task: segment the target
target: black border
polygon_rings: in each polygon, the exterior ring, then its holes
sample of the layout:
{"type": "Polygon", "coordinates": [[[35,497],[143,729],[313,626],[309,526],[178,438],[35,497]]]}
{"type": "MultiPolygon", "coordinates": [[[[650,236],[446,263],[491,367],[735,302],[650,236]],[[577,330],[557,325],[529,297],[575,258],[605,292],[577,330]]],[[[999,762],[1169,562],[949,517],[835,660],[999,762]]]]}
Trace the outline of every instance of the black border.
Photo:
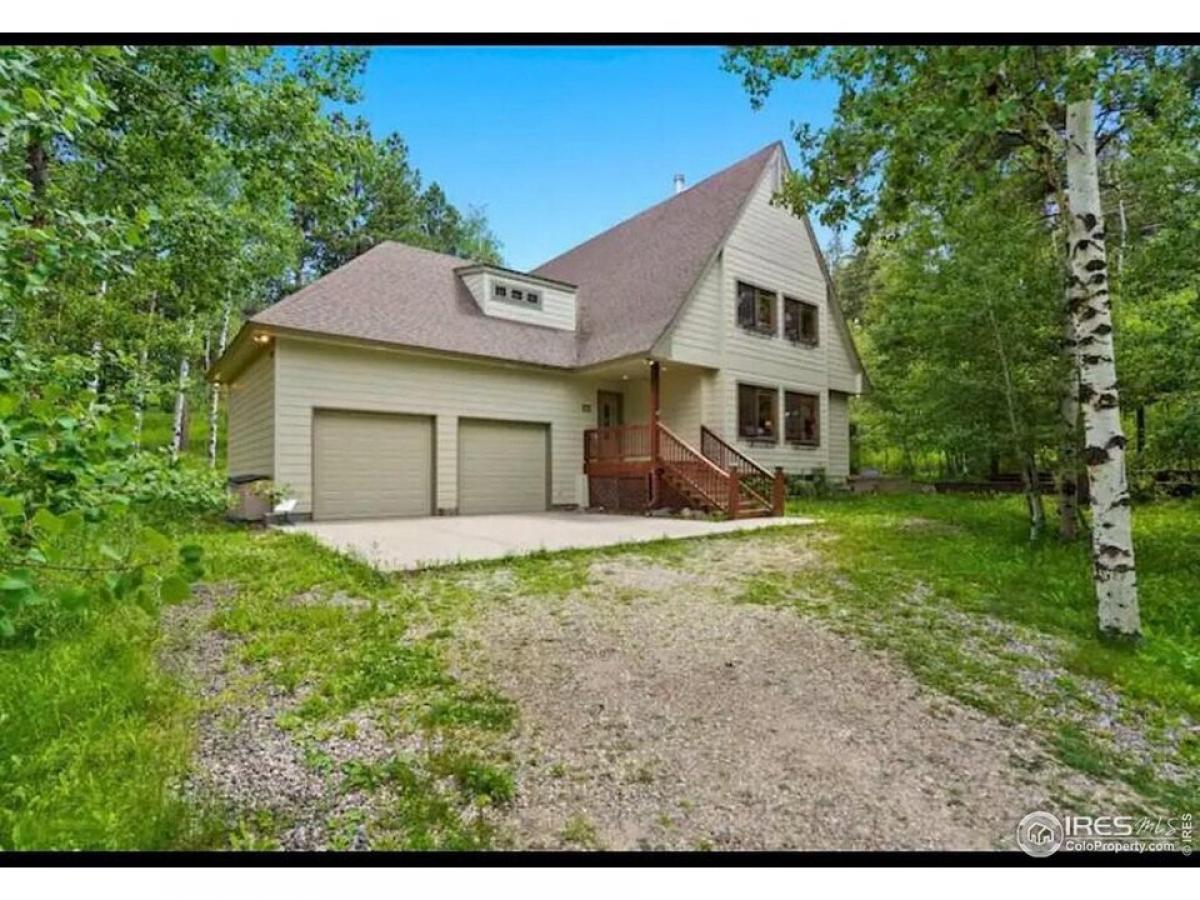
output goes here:
{"type": "Polygon", "coordinates": [[[121,43],[159,45],[181,45],[219,43],[241,45],[444,46],[484,46],[507,47],[533,46],[596,47],[706,46],[721,47],[740,44],[812,44],[831,45],[884,44],[974,45],[985,46],[1024,45],[1059,46],[1066,44],[1180,44],[1200,42],[1200,32],[946,32],[584,32],[382,32],[358,31],[336,32],[67,32],[17,32],[4,34],[0,43],[37,45],[121,43]]]}
{"type": "Polygon", "coordinates": [[[0,867],[43,866],[66,867],[274,867],[420,867],[424,868],[475,867],[507,868],[536,866],[555,867],[721,867],[726,868],[820,866],[825,867],[985,867],[1006,868],[1041,866],[1059,868],[1126,866],[1132,864],[1170,868],[1197,865],[1189,856],[1177,852],[1111,853],[1094,851],[1064,852],[1039,860],[1018,851],[534,851],[238,851],[224,851],[17,851],[0,853],[0,867]]]}
{"type": "MultiPolygon", "coordinates": [[[[896,867],[1122,867],[1132,865],[1170,868],[1196,865],[1188,854],[1157,852],[1138,853],[1064,852],[1039,860],[1018,851],[506,851],[375,851],[358,853],[327,851],[84,851],[0,851],[0,868],[39,867],[126,867],[149,868],[200,867],[411,867],[434,868],[457,867],[709,867],[881,866],[896,867]]],[[[218,43],[238,45],[270,45],[562,47],[604,47],[725,46],[743,44],[972,44],[976,45],[1171,44],[1200,42],[1200,32],[1123,32],[1103,33],[1033,32],[777,32],[687,32],[665,33],[607,32],[578,33],[560,32],[116,32],[13,32],[0,37],[0,45],[108,44],[179,45],[218,43]]]]}

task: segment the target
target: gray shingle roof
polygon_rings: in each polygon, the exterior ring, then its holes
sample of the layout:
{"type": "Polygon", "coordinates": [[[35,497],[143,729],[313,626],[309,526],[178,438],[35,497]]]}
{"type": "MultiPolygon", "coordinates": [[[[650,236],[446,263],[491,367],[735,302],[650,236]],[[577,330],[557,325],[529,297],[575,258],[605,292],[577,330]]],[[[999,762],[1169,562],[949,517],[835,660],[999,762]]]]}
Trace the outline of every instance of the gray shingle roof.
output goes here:
{"type": "Polygon", "coordinates": [[[728,235],[777,145],[772,145],[602,233],[533,270],[533,274],[559,279],[578,285],[579,311],[579,365],[586,365],[649,350],[669,326],[716,251],[728,235]]]}
{"type": "Polygon", "coordinates": [[[673,320],[708,263],[727,236],[777,146],[772,145],[602,233],[533,270],[532,274],[578,285],[578,331],[573,333],[484,316],[454,270],[466,265],[463,259],[387,241],[254,316],[252,322],[281,328],[558,367],[582,366],[649,351],[673,320]]]}

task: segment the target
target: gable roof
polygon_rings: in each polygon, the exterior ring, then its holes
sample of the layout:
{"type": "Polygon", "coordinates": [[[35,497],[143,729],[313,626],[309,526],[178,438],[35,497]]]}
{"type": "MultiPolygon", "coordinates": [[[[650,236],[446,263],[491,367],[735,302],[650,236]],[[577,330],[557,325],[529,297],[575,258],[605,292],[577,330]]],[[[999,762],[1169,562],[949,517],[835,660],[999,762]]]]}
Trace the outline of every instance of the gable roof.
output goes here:
{"type": "Polygon", "coordinates": [[[747,158],[598,235],[533,270],[533,274],[562,280],[578,285],[579,366],[649,351],[667,328],[731,230],[779,144],[775,142],[747,158]]]}
{"type": "Polygon", "coordinates": [[[248,323],[295,331],[570,369],[649,352],[674,321],[710,261],[719,251],[781,144],[776,142],[613,227],[534,269],[529,275],[577,285],[577,331],[573,332],[485,316],[458,275],[471,261],[394,242],[384,242],[252,317],[248,323]]]}
{"type": "Polygon", "coordinates": [[[558,367],[573,367],[576,357],[576,338],[574,333],[484,315],[456,271],[468,263],[460,258],[390,241],[384,242],[252,317],[250,323],[398,345],[558,367]]]}

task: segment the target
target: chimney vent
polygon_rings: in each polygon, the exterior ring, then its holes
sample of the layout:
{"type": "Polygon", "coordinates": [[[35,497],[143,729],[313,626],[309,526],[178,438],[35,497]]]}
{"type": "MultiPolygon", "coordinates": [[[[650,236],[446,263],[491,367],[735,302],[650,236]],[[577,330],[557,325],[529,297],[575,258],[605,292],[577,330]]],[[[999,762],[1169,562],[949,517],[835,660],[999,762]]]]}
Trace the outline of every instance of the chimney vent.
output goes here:
{"type": "Polygon", "coordinates": [[[685,188],[685,176],[682,174],[675,174],[674,179],[674,193],[677,194],[681,193],[685,188]]]}

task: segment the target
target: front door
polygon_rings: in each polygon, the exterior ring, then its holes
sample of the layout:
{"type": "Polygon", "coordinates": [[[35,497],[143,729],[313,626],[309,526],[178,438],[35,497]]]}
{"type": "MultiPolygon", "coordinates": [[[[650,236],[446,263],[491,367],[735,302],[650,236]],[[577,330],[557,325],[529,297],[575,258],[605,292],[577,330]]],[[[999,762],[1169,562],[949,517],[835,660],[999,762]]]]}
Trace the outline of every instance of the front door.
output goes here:
{"type": "MultiPolygon", "coordinates": [[[[623,394],[616,392],[600,390],[597,394],[597,424],[600,429],[610,429],[623,424],[623,394]]],[[[619,432],[601,430],[599,437],[598,458],[621,458],[621,437],[619,432]]]]}
{"type": "Polygon", "coordinates": [[[607,428],[623,424],[623,397],[622,393],[601,390],[597,392],[597,425],[601,428],[607,428]]]}

